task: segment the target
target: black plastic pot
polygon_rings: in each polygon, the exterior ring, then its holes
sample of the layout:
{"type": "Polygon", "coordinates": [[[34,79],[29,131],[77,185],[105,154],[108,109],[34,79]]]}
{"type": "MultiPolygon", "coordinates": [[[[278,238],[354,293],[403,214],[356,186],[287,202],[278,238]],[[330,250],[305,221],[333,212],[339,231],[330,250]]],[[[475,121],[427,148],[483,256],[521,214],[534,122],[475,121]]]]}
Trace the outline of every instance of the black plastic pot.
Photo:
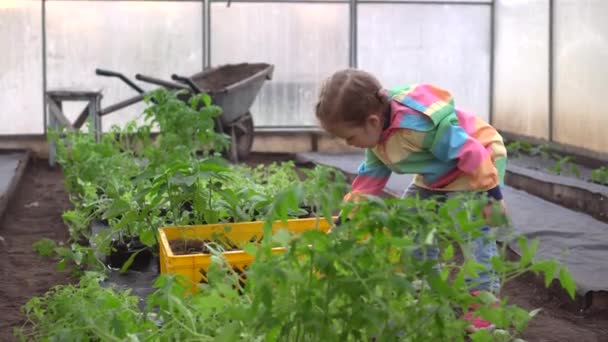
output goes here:
{"type": "Polygon", "coordinates": [[[300,209],[302,209],[306,211],[306,213],[299,215],[298,214],[298,218],[311,218],[315,216],[314,214],[316,210],[316,208],[311,206],[301,206],[300,209]]]}
{"type": "MultiPolygon", "coordinates": [[[[190,213],[191,217],[194,210],[193,205],[191,201],[184,201],[180,207],[180,211],[182,212],[186,212],[190,213]]],[[[163,217],[166,217],[168,214],[169,212],[170,211],[165,208],[161,208],[160,211],[159,215],[163,217]]]]}
{"type": "Polygon", "coordinates": [[[135,253],[137,254],[129,268],[130,270],[143,271],[148,267],[153,256],[153,254],[149,247],[141,243],[137,237],[133,238],[127,238],[123,241],[117,240],[112,240],[111,245],[112,251],[106,257],[106,263],[109,267],[118,269],[122,268],[125,262],[135,253]]]}

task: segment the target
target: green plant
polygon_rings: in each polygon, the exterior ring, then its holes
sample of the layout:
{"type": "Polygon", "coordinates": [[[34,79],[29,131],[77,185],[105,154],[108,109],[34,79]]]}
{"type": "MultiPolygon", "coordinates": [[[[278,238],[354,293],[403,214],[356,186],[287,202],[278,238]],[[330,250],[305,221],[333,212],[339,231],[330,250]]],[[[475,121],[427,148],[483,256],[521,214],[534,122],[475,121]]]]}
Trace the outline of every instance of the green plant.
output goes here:
{"type": "Polygon", "coordinates": [[[537,156],[539,155],[545,158],[550,158],[550,149],[548,144],[539,144],[541,145],[531,146],[528,153],[533,156],[537,156]]]}
{"type": "Polygon", "coordinates": [[[562,174],[565,170],[569,168],[570,172],[580,179],[580,170],[578,166],[572,162],[574,157],[570,156],[565,156],[563,157],[554,153],[553,157],[557,160],[553,166],[549,169],[558,175],[562,174]]]}
{"type": "Polygon", "coordinates": [[[135,340],[139,337],[147,336],[155,327],[154,323],[146,318],[137,307],[138,297],[130,295],[129,291],[116,291],[111,288],[103,288],[100,284],[102,279],[99,274],[87,273],[81,278],[78,286],[67,285],[55,287],[41,297],[33,297],[23,308],[27,318],[27,326],[16,330],[16,335],[22,340],[73,341],[85,341],[93,340],[114,341],[135,340]]]}
{"type": "Polygon", "coordinates": [[[506,145],[506,147],[509,154],[509,155],[518,156],[523,153],[529,153],[532,148],[532,144],[522,141],[513,141],[506,145]]]}
{"type": "Polygon", "coordinates": [[[600,168],[593,170],[591,180],[598,183],[606,185],[608,185],[608,167],[600,167],[600,168]]]}
{"type": "Polygon", "coordinates": [[[58,271],[64,271],[67,266],[72,266],[72,273],[75,275],[81,275],[85,265],[93,270],[102,271],[105,269],[105,265],[100,262],[94,254],[94,249],[74,243],[65,248],[62,244],[58,244],[54,241],[48,238],[44,238],[32,244],[32,248],[42,257],[53,257],[59,260],[57,267],[58,271]]]}
{"type": "Polygon", "coordinates": [[[214,119],[221,113],[221,109],[210,104],[210,97],[204,94],[190,96],[181,92],[159,90],[146,97],[147,107],[143,116],[144,124],[139,126],[133,120],[122,127],[115,126],[97,142],[93,131],[49,130],[49,139],[57,145],[57,160],[64,170],[66,187],[74,208],[64,214],[64,220],[69,227],[72,241],[94,240],[93,248],[96,254],[106,254],[111,252],[113,242],[135,246],[140,242],[148,246],[156,245],[155,229],[164,225],[202,223],[203,218],[215,223],[221,218],[216,213],[219,206],[216,202],[219,195],[209,191],[227,172],[226,162],[212,156],[212,152],[226,149],[228,138],[214,129],[214,119]],[[91,238],[90,225],[97,220],[101,220],[110,227],[91,238]],[[161,130],[155,141],[150,137],[155,126],[161,130]],[[182,210],[186,205],[195,206],[195,212],[186,213],[182,210]]]}
{"type": "MultiPolygon", "coordinates": [[[[248,270],[245,295],[252,299],[252,304],[242,315],[241,325],[255,328],[256,333],[272,340],[314,341],[321,339],[328,341],[369,339],[390,340],[398,338],[409,340],[464,340],[464,322],[459,319],[460,313],[470,304],[477,303],[484,307],[481,313],[507,332],[512,324],[517,332],[523,329],[531,317],[528,313],[503,301],[500,309],[490,307],[495,297],[488,293],[482,299],[470,297],[464,276],[477,273],[481,266],[471,259],[460,264],[453,260],[454,246],[464,246],[466,242],[479,236],[479,229],[485,222],[476,219],[484,201],[472,201],[462,209],[463,199],[452,199],[440,207],[434,201],[417,201],[413,199],[384,201],[371,198],[367,203],[359,204],[355,213],[349,212],[352,206],[345,208],[343,215],[350,215],[350,221],[328,235],[315,231],[307,232],[296,238],[283,233],[278,239],[290,247],[285,255],[271,255],[268,251],[258,250],[255,261],[248,270]],[[433,271],[436,260],[418,261],[412,252],[436,239],[443,250],[443,270],[438,274],[433,271]],[[428,289],[418,289],[413,284],[418,281],[428,284],[428,289]]],[[[527,245],[525,238],[520,238],[524,257],[518,262],[506,262],[504,254],[493,259],[493,264],[504,282],[528,271],[542,272],[551,280],[558,268],[555,261],[532,262],[537,244],[527,245]]],[[[572,296],[575,285],[566,270],[562,268],[560,279],[572,296]]]]}
{"type": "Polygon", "coordinates": [[[41,256],[46,257],[52,256],[54,254],[54,250],[57,246],[57,245],[54,240],[48,239],[49,238],[44,238],[32,244],[32,248],[41,256]]]}
{"type": "Polygon", "coordinates": [[[221,108],[212,105],[210,95],[204,94],[190,95],[183,91],[173,92],[162,90],[158,90],[146,97],[145,101],[149,106],[145,109],[143,117],[147,125],[151,127],[156,126],[161,130],[155,147],[148,149],[144,155],[149,158],[151,163],[165,163],[169,164],[174,161],[184,161],[200,152],[207,156],[212,152],[220,152],[229,147],[229,139],[224,133],[216,132],[213,120],[221,114],[221,108]]]}
{"type": "Polygon", "coordinates": [[[516,140],[508,143],[506,147],[509,154],[515,157],[525,154],[533,156],[540,156],[544,158],[551,158],[549,145],[547,144],[534,145],[528,142],[516,140]]]}
{"type": "MultiPolygon", "coordinates": [[[[363,202],[343,204],[342,215],[351,218],[329,235],[313,229],[296,237],[283,230],[272,236],[269,225],[276,219],[288,219],[290,210],[297,207],[305,193],[302,184],[296,184],[278,194],[268,213],[266,229],[262,243],[250,243],[243,248],[257,257],[246,272],[247,282],[243,288],[238,276],[218,251],[214,251],[207,284],[201,284],[199,293],[189,296],[185,295],[186,287],[179,277],[160,276],[155,283],[156,292],[148,297],[145,311],[139,311],[128,293],[102,288],[90,280],[81,282],[80,287],[59,287],[43,297],[31,300],[25,308],[34,331],[29,336],[59,336],[64,339],[143,340],[347,341],[376,339],[420,341],[435,340],[465,341],[465,322],[460,319],[462,311],[472,304],[480,305],[480,313],[499,327],[500,335],[479,332],[471,336],[472,341],[511,341],[538,311],[527,312],[502,299],[500,307],[493,307],[496,297],[486,292],[473,298],[464,277],[479,272],[481,265],[465,256],[464,262],[454,259],[455,249],[480,235],[479,228],[485,223],[477,218],[486,201],[454,198],[441,205],[434,200],[400,199],[383,200],[372,197],[363,202]],[[418,260],[413,251],[427,246],[434,241],[443,249],[441,260],[418,260]],[[276,244],[288,247],[284,254],[270,253],[276,244]],[[443,264],[441,272],[433,271],[439,261],[443,264]],[[64,307],[67,297],[73,306],[64,307]]],[[[569,273],[555,261],[535,259],[538,241],[530,243],[520,236],[521,260],[507,261],[503,253],[491,260],[503,283],[528,271],[543,273],[547,284],[557,276],[570,295],[574,295],[574,283],[569,273]]],[[[327,207],[336,208],[342,197],[336,193],[319,199],[327,207]]],[[[333,194],[331,181],[328,193],[333,194]]]]}

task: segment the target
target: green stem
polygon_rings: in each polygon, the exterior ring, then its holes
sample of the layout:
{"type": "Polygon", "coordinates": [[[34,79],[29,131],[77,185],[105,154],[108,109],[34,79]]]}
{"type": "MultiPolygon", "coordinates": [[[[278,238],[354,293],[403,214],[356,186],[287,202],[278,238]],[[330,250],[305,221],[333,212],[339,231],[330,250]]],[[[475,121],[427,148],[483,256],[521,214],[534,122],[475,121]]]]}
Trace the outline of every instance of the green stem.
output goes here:
{"type": "Polygon", "coordinates": [[[355,268],[352,264],[342,259],[342,263],[346,266],[350,268],[350,269],[353,273],[358,281],[364,286],[368,293],[382,308],[386,310],[387,309],[385,304],[374,292],[374,291],[367,286],[367,282],[361,277],[355,268]]]}

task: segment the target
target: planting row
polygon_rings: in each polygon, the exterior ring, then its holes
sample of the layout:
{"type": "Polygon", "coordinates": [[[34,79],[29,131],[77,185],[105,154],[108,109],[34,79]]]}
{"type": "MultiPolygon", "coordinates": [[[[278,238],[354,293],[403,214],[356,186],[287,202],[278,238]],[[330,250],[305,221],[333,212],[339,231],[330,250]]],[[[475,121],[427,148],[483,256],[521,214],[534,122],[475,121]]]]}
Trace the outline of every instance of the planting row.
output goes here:
{"type": "Polygon", "coordinates": [[[296,208],[288,213],[289,217],[314,217],[327,196],[325,182],[340,176],[326,168],[320,167],[310,170],[297,170],[292,162],[255,167],[229,164],[220,154],[227,148],[228,138],[214,129],[214,117],[221,113],[220,109],[211,105],[206,95],[192,96],[188,103],[183,102],[179,93],[158,90],[149,100],[142,123],[131,122],[123,128],[114,127],[97,142],[93,134],[73,131],[54,131],[50,136],[57,145],[57,159],[64,171],[66,187],[74,208],[63,215],[77,250],[63,252],[78,264],[100,256],[106,256],[105,262],[112,267],[127,269],[138,256],[150,255],[150,247],[157,251],[157,229],[164,226],[174,226],[255,221],[265,218],[273,200],[279,192],[294,184],[301,184],[305,194],[296,208]],[[90,230],[93,224],[102,225],[108,229],[90,230]],[[156,127],[160,131],[154,139],[151,134],[156,127]],[[84,253],[91,254],[89,258],[78,257],[84,253]]]}

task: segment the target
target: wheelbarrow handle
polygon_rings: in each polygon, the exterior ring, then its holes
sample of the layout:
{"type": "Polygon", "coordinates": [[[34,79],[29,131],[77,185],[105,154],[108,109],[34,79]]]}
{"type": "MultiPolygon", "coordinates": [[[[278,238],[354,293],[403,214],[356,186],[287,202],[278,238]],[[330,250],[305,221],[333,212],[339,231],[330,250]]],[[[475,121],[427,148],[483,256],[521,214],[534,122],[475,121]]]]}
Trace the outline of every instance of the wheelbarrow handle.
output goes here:
{"type": "Polygon", "coordinates": [[[171,89],[187,89],[187,87],[181,84],[176,83],[144,75],[140,74],[136,74],[135,77],[138,80],[162,86],[171,89]]]}
{"type": "Polygon", "coordinates": [[[195,93],[200,93],[205,92],[197,86],[190,78],[177,75],[178,74],[174,74],[170,77],[174,80],[183,83],[187,84],[195,93]]]}
{"type": "Polygon", "coordinates": [[[122,74],[117,72],[97,68],[95,71],[97,75],[101,76],[116,77],[120,79],[132,88],[138,92],[138,93],[143,94],[145,91],[134,83],[132,81],[122,74]]]}
{"type": "Polygon", "coordinates": [[[116,72],[111,71],[103,69],[102,69],[96,68],[98,69],[95,69],[96,74],[102,76],[119,76],[120,74],[116,72]]]}

